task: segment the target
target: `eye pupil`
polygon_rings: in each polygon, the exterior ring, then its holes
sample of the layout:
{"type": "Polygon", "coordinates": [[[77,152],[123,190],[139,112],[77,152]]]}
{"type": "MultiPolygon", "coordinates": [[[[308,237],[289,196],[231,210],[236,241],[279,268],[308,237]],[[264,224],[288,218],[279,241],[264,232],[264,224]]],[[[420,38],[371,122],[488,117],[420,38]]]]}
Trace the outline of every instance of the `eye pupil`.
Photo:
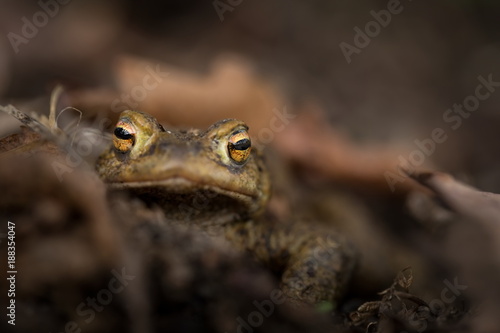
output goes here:
{"type": "Polygon", "coordinates": [[[124,140],[128,140],[133,138],[133,134],[130,133],[125,129],[121,127],[117,127],[114,131],[114,135],[118,138],[124,140]]]}
{"type": "Polygon", "coordinates": [[[246,149],[250,148],[251,144],[250,140],[248,139],[242,139],[233,144],[233,148],[237,150],[246,150],[246,149]]]}
{"type": "Polygon", "coordinates": [[[228,149],[229,155],[232,160],[238,164],[242,164],[249,158],[251,150],[251,141],[249,137],[247,131],[241,130],[233,133],[229,139],[228,145],[228,149]]]}
{"type": "Polygon", "coordinates": [[[136,128],[128,121],[124,120],[120,120],[117,124],[114,130],[113,143],[115,150],[121,153],[126,153],[130,151],[135,144],[136,132],[136,128]]]}

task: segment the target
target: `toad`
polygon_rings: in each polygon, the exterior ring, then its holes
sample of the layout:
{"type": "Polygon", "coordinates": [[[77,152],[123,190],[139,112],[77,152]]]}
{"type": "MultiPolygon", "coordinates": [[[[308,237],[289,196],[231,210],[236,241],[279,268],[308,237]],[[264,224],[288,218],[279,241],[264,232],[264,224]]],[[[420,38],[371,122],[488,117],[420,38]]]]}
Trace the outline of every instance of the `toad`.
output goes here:
{"type": "Polygon", "coordinates": [[[266,211],[271,191],[271,177],[266,167],[263,154],[252,146],[247,126],[241,121],[230,119],[220,121],[205,130],[178,130],[165,128],[153,117],[145,113],[129,110],[122,113],[114,129],[112,146],[101,154],[96,163],[97,172],[112,190],[125,190],[140,198],[148,204],[157,205],[163,210],[169,222],[197,228],[215,237],[224,237],[237,251],[246,251],[280,277],[282,291],[294,302],[314,304],[324,301],[335,302],[341,297],[355,264],[355,253],[346,241],[332,229],[298,221],[277,222],[266,211]]]}

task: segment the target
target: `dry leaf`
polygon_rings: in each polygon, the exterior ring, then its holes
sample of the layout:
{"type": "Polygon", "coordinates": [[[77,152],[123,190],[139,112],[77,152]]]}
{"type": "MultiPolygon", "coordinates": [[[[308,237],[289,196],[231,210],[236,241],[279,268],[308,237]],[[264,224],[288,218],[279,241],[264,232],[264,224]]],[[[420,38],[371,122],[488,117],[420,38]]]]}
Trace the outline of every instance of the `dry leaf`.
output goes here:
{"type": "Polygon", "coordinates": [[[152,114],[161,122],[166,122],[172,125],[204,128],[219,120],[226,118],[237,118],[246,122],[250,126],[252,135],[257,134],[260,129],[269,127],[275,109],[281,110],[285,105],[285,100],[276,87],[264,79],[256,75],[255,71],[248,62],[240,58],[221,56],[214,61],[209,73],[205,75],[185,70],[166,64],[138,58],[122,56],[117,60],[115,69],[118,84],[122,96],[121,101],[115,102],[114,111],[118,112],[126,109],[134,108],[152,114]]]}

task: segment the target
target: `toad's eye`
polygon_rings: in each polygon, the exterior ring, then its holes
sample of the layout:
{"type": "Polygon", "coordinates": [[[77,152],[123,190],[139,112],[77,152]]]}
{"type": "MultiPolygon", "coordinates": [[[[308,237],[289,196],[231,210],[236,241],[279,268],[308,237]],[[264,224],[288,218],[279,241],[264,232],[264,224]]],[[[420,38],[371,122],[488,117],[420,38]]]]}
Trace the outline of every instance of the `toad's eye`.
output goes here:
{"type": "Polygon", "coordinates": [[[247,160],[250,155],[251,149],[251,141],[247,131],[243,130],[236,132],[231,135],[228,141],[228,149],[229,155],[233,161],[239,164],[243,163],[247,160]]]}
{"type": "Polygon", "coordinates": [[[134,128],[128,123],[123,121],[119,121],[114,130],[113,142],[115,149],[122,153],[125,153],[131,150],[135,142],[135,135],[136,133],[134,128]]]}

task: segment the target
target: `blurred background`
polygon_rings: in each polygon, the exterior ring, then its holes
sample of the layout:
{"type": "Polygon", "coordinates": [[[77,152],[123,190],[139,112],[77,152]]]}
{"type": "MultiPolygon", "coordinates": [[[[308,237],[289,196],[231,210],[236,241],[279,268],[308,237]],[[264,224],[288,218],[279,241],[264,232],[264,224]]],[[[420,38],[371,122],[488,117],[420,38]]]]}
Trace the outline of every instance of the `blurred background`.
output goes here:
{"type": "MultiPolygon", "coordinates": [[[[442,210],[434,210],[423,204],[410,211],[406,195],[418,186],[402,176],[402,167],[424,167],[443,171],[481,190],[500,193],[499,151],[500,133],[500,2],[485,0],[440,1],[396,0],[373,1],[287,0],[134,1],[52,0],[26,1],[0,0],[0,105],[13,104],[22,111],[48,115],[54,88],[60,84],[65,89],[54,106],[58,114],[81,116],[88,126],[109,132],[122,110],[137,109],[151,114],[165,124],[183,127],[205,127],[222,118],[240,118],[249,124],[253,142],[277,151],[284,160],[304,168],[287,179],[288,167],[278,167],[272,213],[286,221],[296,203],[316,205],[317,215],[327,216],[332,203],[342,206],[344,202],[331,195],[330,190],[344,189],[365,205],[344,206],[371,222],[370,227],[343,225],[354,233],[363,230],[355,241],[368,248],[386,247],[386,257],[374,252],[365,258],[373,264],[374,276],[392,256],[397,257],[402,242],[431,264],[434,297],[443,291],[443,276],[462,276],[454,262],[445,262],[441,244],[449,240],[446,232],[431,233],[441,226],[421,220],[461,220],[442,210]],[[389,229],[394,243],[386,242],[381,234],[389,229]],[[289,194],[295,198],[279,200],[289,194]]],[[[60,262],[51,258],[63,252],[54,247],[47,234],[61,232],[69,244],[73,244],[65,229],[42,221],[58,221],[62,225],[79,225],[74,216],[85,220],[84,227],[92,230],[93,222],[133,217],[125,207],[117,217],[111,215],[105,196],[94,195],[94,189],[72,190],[73,183],[55,181],[53,173],[44,171],[50,186],[45,186],[37,174],[30,182],[11,177],[5,162],[1,179],[11,187],[4,191],[4,218],[25,221],[25,234],[48,244],[43,259],[62,267],[92,251],[72,252],[60,262]],[[61,208],[74,206],[92,214],[66,215],[44,202],[46,188],[53,188],[61,208]],[[67,199],[63,191],[79,194],[67,199]]],[[[468,228],[450,248],[455,257],[473,264],[484,255],[486,271],[472,268],[478,286],[488,274],[491,284],[484,284],[485,294],[492,294],[498,275],[489,275],[491,250],[482,250],[483,233],[471,241],[468,228]]],[[[59,281],[65,281],[69,272],[45,269],[52,287],[43,287],[30,315],[40,313],[47,300],[60,300],[71,318],[75,302],[67,304],[59,281]]],[[[349,312],[390,284],[395,272],[388,269],[381,285],[374,285],[368,298],[354,298],[344,309],[349,312]]],[[[19,131],[19,121],[0,113],[0,137],[19,131]]],[[[156,305],[168,314],[184,311],[168,292],[156,305]]],[[[182,242],[166,241],[181,258],[191,241],[182,242]]],[[[200,294],[196,285],[185,301],[188,315],[200,294]]],[[[140,267],[151,258],[134,248],[133,261],[140,267]]],[[[163,283],[153,269],[148,271],[155,280],[143,280],[147,288],[163,283]]],[[[500,297],[491,296],[497,301],[488,325],[495,328],[500,297]]],[[[44,281],[35,267],[24,276],[28,279],[44,281]]],[[[232,326],[241,311],[235,308],[226,315],[232,326]]],[[[39,243],[18,251],[38,255],[39,243]]],[[[81,279],[95,289],[95,277],[90,274],[81,279]]],[[[135,311],[126,298],[123,306],[133,319],[135,311]]],[[[254,298],[250,292],[241,303],[248,308],[254,298]]],[[[103,229],[95,234],[114,235],[118,229],[103,229]]],[[[32,262],[43,270],[46,263],[35,256],[32,262]]],[[[77,302],[90,293],[77,290],[77,302]]],[[[98,147],[87,157],[96,157],[103,147],[98,147]]],[[[219,280],[208,270],[209,283],[219,280]]],[[[57,316],[57,305],[45,311],[57,316]]],[[[92,260],[106,252],[98,249],[92,260]]],[[[199,332],[207,323],[199,321],[199,332]]],[[[164,327],[173,327],[165,320],[164,327]]],[[[181,326],[190,320],[180,320],[181,326]]]]}
{"type": "MultiPolygon", "coordinates": [[[[455,131],[442,119],[447,109],[474,93],[480,75],[500,81],[499,4],[493,1],[329,1],[323,0],[305,1],[170,1],[159,3],[151,1],[2,1],[0,15],[0,99],[3,104],[39,100],[28,108],[47,113],[49,94],[57,83],[63,84],[70,97],[66,102],[88,114],[94,111],[116,114],[124,103],[116,104],[116,98],[142,84],[147,66],[155,68],[161,64],[163,73],[169,73],[158,87],[144,92],[137,89],[133,106],[174,124],[203,126],[222,116],[238,117],[251,123],[254,134],[267,124],[274,108],[296,113],[313,107],[327,114],[326,119],[341,133],[360,145],[383,145],[407,154],[416,148],[414,141],[428,139],[435,128],[444,128],[449,136],[426,161],[467,180],[481,189],[500,192],[497,149],[500,93],[494,91],[455,131]],[[373,12],[387,11],[394,3],[396,8],[385,26],[372,27],[367,45],[356,47],[356,26],[363,32],[369,22],[375,21],[373,12]],[[354,51],[346,58],[341,43],[352,45],[354,51]]],[[[5,133],[7,118],[1,118],[5,133]]]]}

